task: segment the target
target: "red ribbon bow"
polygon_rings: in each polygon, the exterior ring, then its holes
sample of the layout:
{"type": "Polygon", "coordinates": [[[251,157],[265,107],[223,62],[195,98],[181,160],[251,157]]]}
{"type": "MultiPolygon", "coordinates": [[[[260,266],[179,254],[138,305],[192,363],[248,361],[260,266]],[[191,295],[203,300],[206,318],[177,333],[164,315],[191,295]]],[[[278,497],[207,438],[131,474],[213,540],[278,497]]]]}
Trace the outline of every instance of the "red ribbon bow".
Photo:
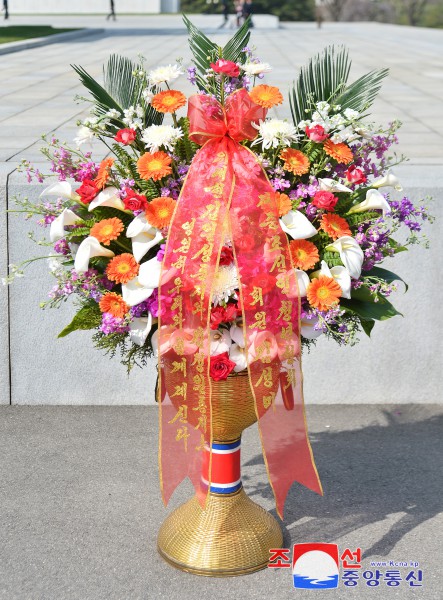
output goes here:
{"type": "Polygon", "coordinates": [[[278,512],[281,517],[287,493],[294,480],[322,494],[307,435],[303,404],[299,330],[300,308],[296,273],[292,266],[286,234],[281,230],[275,193],[255,155],[238,142],[256,138],[257,130],[253,125],[266,116],[266,110],[254,103],[245,89],[228,96],[224,108],[211,96],[195,95],[189,99],[190,139],[204,145],[194,157],[181,193],[170,229],[163,264],[160,288],[159,347],[160,387],[160,474],[163,499],[166,504],[176,487],[188,474],[202,503],[207,495],[200,485],[203,448],[211,443],[211,380],[209,373],[211,344],[210,313],[213,298],[220,298],[225,286],[239,289],[250,384],[255,400],[264,457],[278,512]],[[228,239],[232,243],[236,268],[218,266],[221,249],[228,239]]]}

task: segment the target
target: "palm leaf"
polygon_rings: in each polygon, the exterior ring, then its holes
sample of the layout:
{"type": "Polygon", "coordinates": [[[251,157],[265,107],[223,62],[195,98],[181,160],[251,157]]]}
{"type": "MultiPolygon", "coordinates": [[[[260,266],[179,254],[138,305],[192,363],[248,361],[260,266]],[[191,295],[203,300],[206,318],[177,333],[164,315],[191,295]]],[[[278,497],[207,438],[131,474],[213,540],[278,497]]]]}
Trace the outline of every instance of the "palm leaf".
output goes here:
{"type": "Polygon", "coordinates": [[[315,103],[322,101],[333,102],[340,105],[342,109],[349,108],[362,112],[371,105],[380,89],[382,81],[388,73],[388,69],[373,71],[361,77],[356,81],[348,86],[347,85],[351,64],[347,49],[341,45],[337,50],[333,45],[324,49],[322,53],[312,58],[306,66],[301,69],[297,82],[293,84],[289,94],[289,99],[292,117],[295,125],[307,118],[307,113],[311,113],[315,103]]]}
{"type": "Polygon", "coordinates": [[[371,106],[380,90],[383,80],[388,74],[390,70],[386,68],[378,71],[372,71],[361,77],[350,85],[337,97],[336,101],[343,109],[348,108],[361,112],[371,106]]]}
{"type": "Polygon", "coordinates": [[[203,78],[211,64],[216,58],[219,52],[218,46],[208,39],[206,35],[199,30],[184,14],[183,16],[183,20],[188,30],[189,37],[188,38],[191,51],[193,55],[193,62],[197,69],[197,81],[199,89],[205,89],[206,87],[205,81],[203,78]]]}
{"type": "Polygon", "coordinates": [[[289,95],[291,114],[295,125],[306,118],[307,111],[311,112],[314,103],[321,101],[331,101],[345,86],[349,75],[351,64],[346,48],[341,46],[337,49],[333,46],[328,46],[319,54],[310,59],[307,65],[301,68],[297,81],[293,85],[289,95]]]}
{"type": "Polygon", "coordinates": [[[118,103],[121,108],[126,109],[132,106],[136,103],[140,85],[139,87],[138,81],[133,75],[134,70],[137,69],[137,65],[127,58],[113,53],[109,58],[107,64],[103,68],[104,88],[114,100],[118,103]]]}
{"type": "Polygon", "coordinates": [[[221,57],[236,63],[241,60],[243,54],[242,49],[248,44],[250,36],[249,23],[250,19],[246,20],[242,26],[227,43],[222,49],[214,43],[202,32],[183,14],[183,20],[188,30],[189,38],[189,44],[193,57],[193,62],[197,69],[197,84],[200,89],[206,89],[206,83],[204,76],[210,67],[210,63],[221,57]]]}
{"type": "Polygon", "coordinates": [[[79,76],[82,84],[91,94],[94,99],[99,114],[103,114],[111,109],[115,109],[121,111],[121,108],[117,101],[107,92],[105,88],[101,85],[80,66],[75,65],[71,65],[79,76]]]}
{"type": "Polygon", "coordinates": [[[248,18],[224,47],[222,53],[224,59],[229,60],[236,63],[242,59],[242,55],[244,55],[243,49],[248,43],[251,35],[250,28],[250,16],[248,18]]]}

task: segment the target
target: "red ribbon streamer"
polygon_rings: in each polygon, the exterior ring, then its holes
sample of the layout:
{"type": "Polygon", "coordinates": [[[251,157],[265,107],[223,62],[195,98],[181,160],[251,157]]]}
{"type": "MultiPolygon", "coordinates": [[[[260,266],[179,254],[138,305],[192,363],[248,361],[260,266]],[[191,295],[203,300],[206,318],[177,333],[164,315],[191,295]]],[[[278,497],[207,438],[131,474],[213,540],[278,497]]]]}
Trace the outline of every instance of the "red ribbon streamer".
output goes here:
{"type": "Polygon", "coordinates": [[[210,316],[213,288],[221,249],[228,236],[232,242],[238,274],[250,385],[254,396],[264,457],[278,512],[282,516],[286,495],[294,480],[321,494],[322,490],[308,439],[304,412],[300,358],[300,304],[296,274],[292,266],[286,234],[281,230],[274,192],[256,156],[238,142],[256,138],[257,130],[252,124],[266,117],[266,110],[254,103],[244,89],[228,97],[224,108],[211,96],[195,95],[189,99],[190,139],[204,146],[195,155],[179,198],[170,229],[163,262],[159,298],[160,445],[159,454],[160,476],[163,499],[166,504],[178,484],[189,475],[202,504],[206,498],[206,491],[201,489],[200,478],[205,443],[211,445],[211,379],[209,375],[210,338],[210,316]]]}

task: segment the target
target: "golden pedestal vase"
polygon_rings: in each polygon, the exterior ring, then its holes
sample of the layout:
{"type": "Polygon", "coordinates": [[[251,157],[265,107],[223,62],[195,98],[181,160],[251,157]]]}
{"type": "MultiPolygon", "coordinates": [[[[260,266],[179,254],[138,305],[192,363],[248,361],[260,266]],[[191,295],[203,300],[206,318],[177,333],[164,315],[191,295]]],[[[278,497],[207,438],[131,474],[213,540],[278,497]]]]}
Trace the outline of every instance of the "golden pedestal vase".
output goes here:
{"type": "MultiPolygon", "coordinates": [[[[250,573],[266,567],[269,560],[269,549],[282,547],[283,538],[280,526],[275,518],[249,498],[240,483],[240,488],[232,493],[216,493],[209,491],[204,511],[195,496],[172,512],[162,525],[158,537],[158,552],[172,566],[191,573],[206,576],[232,576],[250,573]]],[[[212,383],[212,402],[213,444],[225,444],[239,440],[243,430],[256,422],[254,399],[250,390],[249,379],[246,371],[241,373],[229,376],[226,380],[212,383]]]]}

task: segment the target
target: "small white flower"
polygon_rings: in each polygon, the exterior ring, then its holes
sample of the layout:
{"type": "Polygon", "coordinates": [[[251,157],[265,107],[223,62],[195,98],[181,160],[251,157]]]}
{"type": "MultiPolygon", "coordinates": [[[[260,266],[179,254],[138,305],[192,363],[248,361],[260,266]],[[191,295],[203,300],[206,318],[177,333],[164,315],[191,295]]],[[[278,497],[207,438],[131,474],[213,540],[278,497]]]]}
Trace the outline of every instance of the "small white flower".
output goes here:
{"type": "Polygon", "coordinates": [[[152,327],[152,316],[150,312],[147,317],[134,318],[132,322],[129,325],[130,330],[129,334],[130,340],[134,343],[139,346],[143,346],[152,327]]]}
{"type": "Polygon", "coordinates": [[[299,211],[290,210],[287,214],[280,218],[280,227],[293,239],[306,239],[311,237],[318,233],[316,229],[304,214],[299,211]]]}
{"type": "Polygon", "coordinates": [[[147,88],[143,90],[142,95],[147,104],[149,104],[151,101],[154,95],[152,91],[148,88],[147,88]]]}
{"type": "Polygon", "coordinates": [[[176,64],[172,65],[162,66],[149,72],[148,77],[149,82],[153,85],[157,85],[161,83],[168,83],[177,79],[179,76],[184,74],[183,70],[176,64]]]}
{"type": "Polygon", "coordinates": [[[98,256],[110,257],[114,257],[114,252],[100,245],[99,241],[94,236],[90,236],[82,241],[77,251],[74,264],[74,268],[77,273],[82,273],[87,271],[89,267],[89,262],[90,258],[98,256]]]}
{"type": "Polygon", "coordinates": [[[213,296],[212,300],[215,306],[223,303],[221,302],[227,302],[231,296],[235,295],[235,291],[239,286],[238,275],[237,270],[234,264],[226,266],[219,266],[213,281],[213,296]]]}
{"type": "Polygon", "coordinates": [[[172,152],[177,141],[177,140],[184,136],[182,129],[167,125],[152,125],[144,130],[143,130],[141,138],[144,143],[146,148],[155,153],[162,146],[172,152]]]}
{"type": "Polygon", "coordinates": [[[272,70],[271,66],[267,63],[255,63],[251,62],[240,66],[240,68],[244,71],[246,75],[251,76],[256,76],[260,74],[271,72],[272,70]]]}
{"type": "Polygon", "coordinates": [[[385,198],[377,189],[371,189],[367,191],[365,200],[354,206],[349,210],[347,214],[359,213],[372,210],[383,210],[383,216],[391,212],[391,208],[389,204],[385,198]]]}
{"type": "Polygon", "coordinates": [[[326,246],[326,250],[329,250],[339,252],[341,261],[342,261],[350,276],[355,279],[359,278],[364,258],[363,252],[356,240],[350,236],[342,236],[332,244],[326,246]]]}
{"type": "Polygon", "coordinates": [[[115,109],[111,109],[105,114],[109,117],[112,118],[120,118],[121,114],[120,111],[119,111],[115,109]]]}
{"type": "Polygon", "coordinates": [[[360,117],[360,113],[359,112],[349,108],[346,108],[343,112],[345,117],[350,121],[354,121],[358,119],[360,117]]]}
{"type": "Polygon", "coordinates": [[[65,230],[65,226],[73,225],[77,222],[82,220],[79,216],[69,209],[65,208],[59,216],[50,224],[50,229],[49,236],[51,242],[55,242],[63,238],[66,234],[65,230]]]}
{"type": "Polygon", "coordinates": [[[402,191],[403,189],[398,178],[389,170],[388,170],[386,174],[372,183],[372,188],[378,188],[387,186],[394,187],[394,189],[398,191],[402,191]]]}
{"type": "Polygon", "coordinates": [[[287,121],[276,119],[271,119],[266,121],[260,121],[258,125],[253,122],[253,126],[258,130],[258,136],[252,145],[262,143],[263,150],[272,148],[276,148],[279,146],[288,146],[298,138],[297,129],[287,121]]]}
{"type": "Polygon", "coordinates": [[[125,206],[119,195],[119,190],[112,186],[110,186],[102,190],[94,199],[89,205],[88,210],[90,212],[99,206],[115,208],[122,211],[126,211],[125,206]]]}
{"type": "Polygon", "coordinates": [[[229,350],[229,357],[236,365],[233,372],[239,372],[244,370],[247,368],[248,362],[245,349],[236,344],[232,344],[229,350]]]}
{"type": "Polygon", "coordinates": [[[337,182],[330,178],[319,178],[318,180],[320,189],[321,191],[340,192],[350,193],[353,191],[341,183],[337,182]]]}
{"type": "Polygon", "coordinates": [[[137,105],[135,110],[138,118],[143,118],[144,114],[144,110],[142,106],[141,105],[137,105]]]}
{"type": "Polygon", "coordinates": [[[60,257],[56,255],[51,255],[51,257],[47,259],[48,265],[49,270],[54,274],[59,270],[62,265],[60,261],[60,257]]]}
{"type": "Polygon", "coordinates": [[[81,126],[78,130],[75,139],[74,137],[74,142],[79,149],[83,144],[87,144],[90,146],[92,146],[94,139],[94,134],[89,128],[85,126],[81,126]]]}
{"type": "Polygon", "coordinates": [[[229,332],[225,329],[220,330],[210,330],[210,355],[214,356],[228,352],[231,345],[231,338],[229,332]]]}
{"type": "Polygon", "coordinates": [[[321,101],[316,104],[316,106],[317,110],[324,115],[327,115],[330,109],[330,106],[328,102],[324,101],[321,101]]]}

